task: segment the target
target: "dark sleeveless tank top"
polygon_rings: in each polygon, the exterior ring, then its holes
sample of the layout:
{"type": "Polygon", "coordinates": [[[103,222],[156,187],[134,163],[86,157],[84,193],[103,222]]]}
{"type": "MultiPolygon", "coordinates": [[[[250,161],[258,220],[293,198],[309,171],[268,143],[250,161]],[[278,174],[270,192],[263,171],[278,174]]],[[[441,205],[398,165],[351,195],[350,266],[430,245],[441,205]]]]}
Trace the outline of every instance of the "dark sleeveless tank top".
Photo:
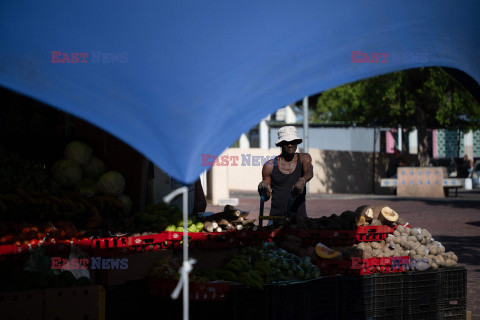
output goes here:
{"type": "MultiPolygon", "coordinates": [[[[270,214],[272,216],[280,216],[284,215],[287,209],[287,205],[292,195],[293,186],[303,175],[303,167],[301,163],[300,154],[296,153],[297,159],[297,163],[294,171],[290,174],[285,174],[281,172],[278,166],[279,157],[278,156],[274,158],[274,166],[271,174],[272,200],[270,214]]],[[[291,207],[291,212],[295,212],[297,215],[306,216],[305,198],[306,190],[304,189],[303,193],[296,198],[291,207]]]]}

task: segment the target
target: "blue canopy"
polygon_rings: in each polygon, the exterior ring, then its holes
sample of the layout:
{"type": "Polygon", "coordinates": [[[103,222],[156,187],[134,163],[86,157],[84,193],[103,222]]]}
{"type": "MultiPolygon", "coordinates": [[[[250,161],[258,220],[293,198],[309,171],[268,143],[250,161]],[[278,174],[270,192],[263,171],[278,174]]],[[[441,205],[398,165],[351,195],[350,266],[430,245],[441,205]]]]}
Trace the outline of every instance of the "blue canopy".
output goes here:
{"type": "Polygon", "coordinates": [[[372,1],[286,1],[280,0],[244,1],[155,1],[67,1],[3,1],[0,5],[0,85],[87,120],[125,141],[175,178],[185,183],[192,183],[205,168],[201,164],[201,154],[218,155],[244,132],[278,108],[312,94],[360,79],[404,69],[425,66],[443,66],[464,71],[476,81],[475,89],[480,82],[480,4],[479,0],[451,1],[432,0],[372,1]]]}

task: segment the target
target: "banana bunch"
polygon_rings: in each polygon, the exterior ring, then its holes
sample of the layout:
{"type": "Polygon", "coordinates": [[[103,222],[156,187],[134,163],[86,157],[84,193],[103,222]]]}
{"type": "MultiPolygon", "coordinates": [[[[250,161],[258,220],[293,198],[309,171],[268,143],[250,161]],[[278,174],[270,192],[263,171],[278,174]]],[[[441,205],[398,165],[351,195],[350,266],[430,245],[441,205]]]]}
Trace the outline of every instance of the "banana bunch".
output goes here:
{"type": "Polygon", "coordinates": [[[235,282],[239,282],[243,284],[248,287],[252,287],[262,289],[264,284],[263,273],[256,268],[252,267],[251,260],[248,256],[236,255],[225,265],[225,270],[219,271],[218,276],[226,280],[235,282]]]}

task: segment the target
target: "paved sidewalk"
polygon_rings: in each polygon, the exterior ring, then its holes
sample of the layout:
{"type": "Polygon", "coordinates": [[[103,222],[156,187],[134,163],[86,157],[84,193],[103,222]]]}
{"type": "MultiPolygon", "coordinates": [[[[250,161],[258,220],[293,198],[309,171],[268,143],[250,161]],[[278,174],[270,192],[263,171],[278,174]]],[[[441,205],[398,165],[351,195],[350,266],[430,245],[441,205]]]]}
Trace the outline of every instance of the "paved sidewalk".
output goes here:
{"type": "MultiPolygon", "coordinates": [[[[387,204],[414,226],[422,227],[430,231],[435,239],[439,241],[446,247],[447,251],[454,251],[459,258],[459,264],[467,267],[467,310],[473,311],[473,319],[480,319],[480,191],[464,191],[458,193],[458,197],[451,197],[439,199],[420,199],[370,195],[312,195],[307,198],[307,214],[311,217],[329,216],[333,213],[338,214],[346,210],[355,210],[358,206],[366,204],[373,205],[387,204]]],[[[250,218],[257,218],[259,210],[259,196],[254,194],[234,193],[230,196],[239,198],[239,208],[246,211],[250,211],[250,218]]],[[[207,211],[220,211],[224,208],[208,205],[207,211]]],[[[270,201],[265,204],[265,215],[270,212],[270,201]]]]}

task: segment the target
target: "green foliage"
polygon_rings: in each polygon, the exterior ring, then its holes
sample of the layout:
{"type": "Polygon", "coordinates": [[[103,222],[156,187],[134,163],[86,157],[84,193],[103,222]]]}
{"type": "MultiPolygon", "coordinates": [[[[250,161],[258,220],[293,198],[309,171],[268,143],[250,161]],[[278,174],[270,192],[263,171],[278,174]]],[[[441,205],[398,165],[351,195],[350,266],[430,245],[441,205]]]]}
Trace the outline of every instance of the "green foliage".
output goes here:
{"type": "Polygon", "coordinates": [[[319,98],[314,113],[316,122],[343,121],[356,123],[360,125],[378,125],[395,127],[399,125],[409,128],[413,127],[434,128],[447,127],[468,130],[478,128],[480,121],[480,105],[462,85],[440,68],[421,68],[397,72],[367,79],[335,88],[324,92],[319,98]],[[470,121],[460,120],[462,115],[470,121]]]}

